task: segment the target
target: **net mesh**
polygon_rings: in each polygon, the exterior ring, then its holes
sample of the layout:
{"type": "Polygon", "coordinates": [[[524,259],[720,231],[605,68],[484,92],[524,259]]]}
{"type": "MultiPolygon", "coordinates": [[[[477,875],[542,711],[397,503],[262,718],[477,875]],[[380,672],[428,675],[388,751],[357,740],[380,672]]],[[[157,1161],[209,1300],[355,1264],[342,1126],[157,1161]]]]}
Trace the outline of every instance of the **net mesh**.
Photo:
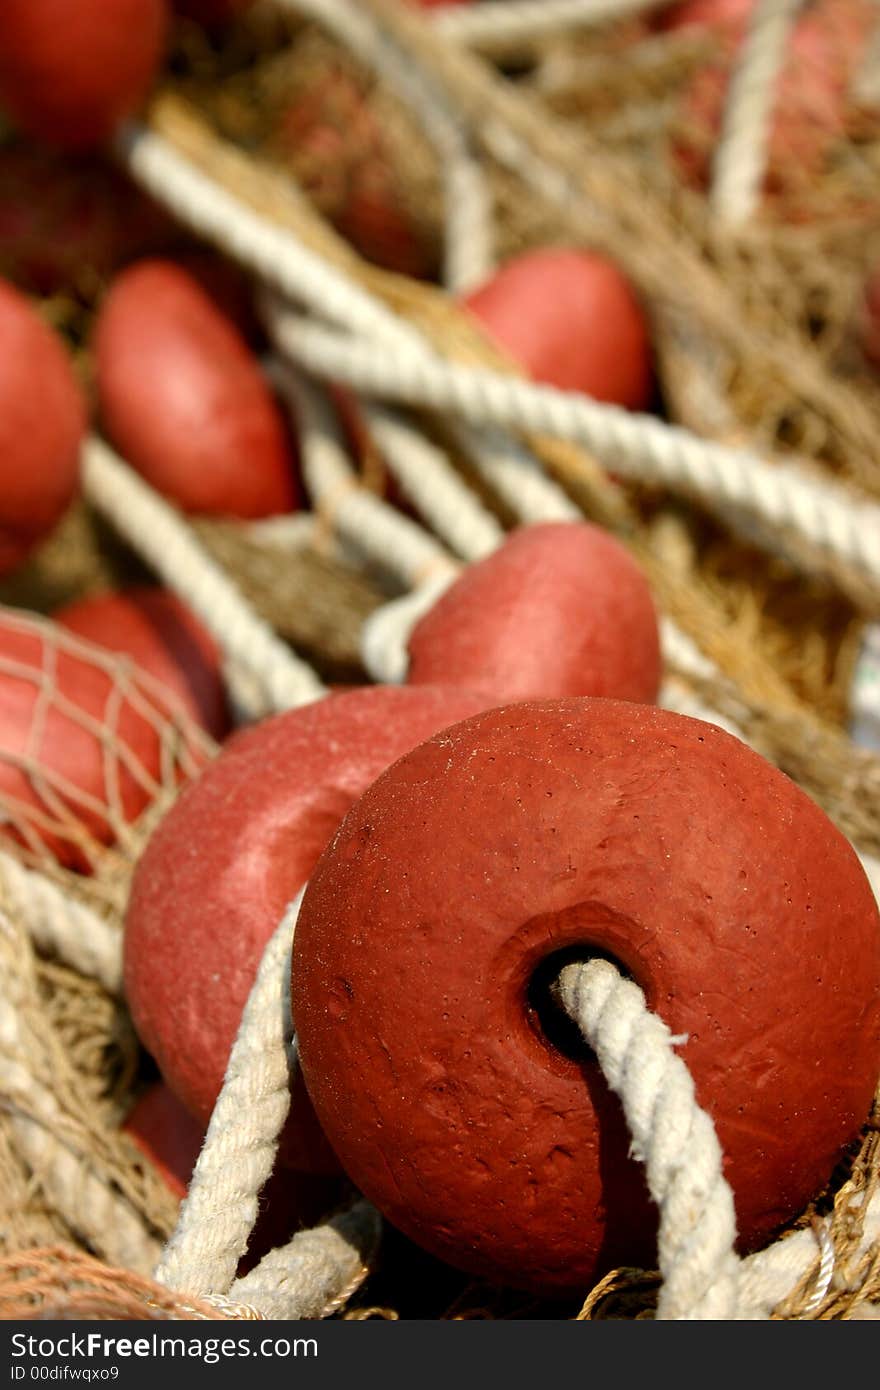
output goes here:
{"type": "Polygon", "coordinates": [[[216,747],[206,733],[192,721],[173,692],[128,659],[115,656],[44,619],[13,608],[0,609],[0,697],[5,725],[0,758],[0,803],[3,841],[28,865],[74,888],[82,896],[112,905],[124,901],[124,882],[156,818],[166,809],[182,784],[193,779],[212,757],[216,747]]]}

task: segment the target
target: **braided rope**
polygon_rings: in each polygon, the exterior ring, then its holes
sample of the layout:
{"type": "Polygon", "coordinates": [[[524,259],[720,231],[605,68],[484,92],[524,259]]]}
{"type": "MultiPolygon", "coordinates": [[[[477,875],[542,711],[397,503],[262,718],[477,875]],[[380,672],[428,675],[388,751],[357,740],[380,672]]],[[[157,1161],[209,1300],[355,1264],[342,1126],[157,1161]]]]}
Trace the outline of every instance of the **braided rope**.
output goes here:
{"type": "MultiPolygon", "coordinates": [[[[560,435],[586,444],[624,475],[657,482],[693,495],[718,512],[741,509],[776,526],[790,526],[819,549],[853,564],[875,581],[880,575],[877,506],[851,504],[843,489],[806,478],[791,466],[771,466],[751,453],[698,439],[683,429],[540,387],[442,363],[412,327],[297,241],[295,237],[254,214],[155,135],[129,127],[118,143],[132,175],[190,226],[211,239],[274,286],[367,341],[375,337],[389,348],[369,364],[361,360],[375,351],[364,342],[345,343],[288,315],[283,336],[288,350],[303,359],[307,345],[316,373],[347,374],[366,393],[457,412],[474,424],[492,423],[560,435]]],[[[566,176],[539,160],[545,175],[552,180],[566,176]]]]}
{"type": "Polygon", "coordinates": [[[256,214],[177,151],[168,141],[143,127],[128,125],[117,135],[115,149],[133,179],[194,232],[208,240],[284,296],[299,301],[324,318],[365,335],[381,335],[405,348],[419,342],[418,336],[381,303],[300,242],[292,233],[256,214]]]}
{"type": "Polygon", "coordinates": [[[325,688],[311,668],[299,659],[253,611],[224,572],[209,558],[175,511],[100,441],[93,437],[85,445],[82,467],[82,487],[87,498],[206,625],[229,660],[257,680],[270,710],[281,710],[309,702],[325,694],[325,688]]]}
{"type": "Polygon", "coordinates": [[[665,1024],[647,1009],[642,991],[632,981],[624,980],[610,962],[599,960],[566,967],[560,974],[558,987],[563,1004],[594,1050],[609,1088],[620,1098],[633,1141],[631,1152],[644,1164],[648,1188],[659,1209],[658,1260],[663,1282],[657,1309],[658,1320],[736,1318],[738,1260],[733,1249],[736,1231],[732,1193],[722,1173],[722,1155],[711,1119],[698,1107],[689,1070],[672,1048],[686,1040],[673,1038],[665,1024]]]}
{"type": "Polygon", "coordinates": [[[275,546],[292,551],[306,550],[312,547],[316,538],[318,524],[314,515],[306,512],[298,512],[286,515],[266,518],[246,524],[246,535],[260,545],[275,546]]]}
{"type": "Polygon", "coordinates": [[[829,382],[826,364],[794,329],[750,304],[747,314],[718,268],[706,261],[702,245],[664,204],[645,193],[626,161],[610,154],[582,125],[575,131],[533,101],[528,93],[460,46],[446,42],[421,18],[417,8],[390,0],[360,0],[361,6],[377,14],[390,35],[411,51],[413,61],[452,94],[476,141],[526,185],[551,202],[579,241],[589,240],[596,249],[625,262],[624,268],[652,303],[656,314],[684,313],[704,337],[716,338],[722,347],[789,390],[861,453],[872,459],[876,451],[876,434],[857,390],[840,380],[829,382]]]}
{"type": "Polygon", "coordinates": [[[153,1275],[163,1285],[196,1294],[229,1292],[257,1215],[259,1193],[272,1170],[278,1138],[290,1107],[290,1072],[297,1065],[287,990],[278,986],[289,977],[291,947],[302,891],[284,914],[266,948],[231,1053],[222,1086],[177,1224],[153,1275]]]}
{"type": "Polygon", "coordinates": [[[7,900],[27,928],[40,951],[55,957],[87,977],[98,981],[110,994],[120,995],[122,987],[122,934],[83,903],[68,896],[43,874],[26,868],[10,854],[0,850],[0,879],[7,900]]]}
{"type": "Polygon", "coordinates": [[[721,136],[714,155],[710,205],[716,217],[731,225],[743,224],[753,216],[759,203],[765,170],[777,82],[785,63],[789,40],[801,0],[757,0],[749,16],[745,38],[727,90],[721,136]]]}
{"type": "Polygon", "coordinates": [[[375,405],[363,404],[363,412],[371,434],[390,470],[409,499],[434,530],[459,557],[471,561],[481,559],[500,544],[504,536],[503,528],[451,465],[444,452],[395,412],[375,405]]]}
{"type": "Polygon", "coordinates": [[[282,367],[275,370],[275,378],[284,396],[292,407],[299,427],[303,476],[315,507],[334,531],[407,586],[417,584],[427,576],[454,570],[455,562],[432,536],[361,486],[347,459],[335,420],[325,400],[312,385],[282,367]]]}
{"type": "Polygon", "coordinates": [[[488,428],[477,431],[467,426],[453,425],[453,432],[460,446],[483,479],[523,522],[560,521],[582,520],[583,513],[558,484],[544,472],[534,455],[524,446],[498,429],[488,428]]]}
{"type": "Polygon", "coordinates": [[[230,1299],[242,1300],[255,1306],[264,1318],[294,1318],[327,1317],[342,1307],[367,1275],[378,1245],[381,1218],[367,1201],[360,1200],[319,1227],[299,1232],[288,1244],[267,1254],[255,1269],[233,1283],[229,1292],[230,1299]]]}
{"type": "MultiPolygon", "coordinates": [[[[767,1319],[813,1271],[816,1293],[826,1295],[834,1279],[834,1248],[829,1236],[827,1222],[822,1222],[777,1241],[765,1249],[743,1259],[740,1266],[739,1301],[743,1314],[753,1319],[767,1319]]],[[[854,1265],[872,1250],[876,1252],[880,1236],[880,1188],[868,1198],[862,1218],[862,1228],[857,1247],[849,1256],[849,1264],[854,1265]]],[[[815,1312],[823,1300],[813,1297],[801,1312],[815,1312]]],[[[865,1200],[859,1195],[856,1206],[865,1200]]]]}
{"type": "Polygon", "coordinates": [[[691,496],[716,512],[751,514],[778,527],[789,526],[819,550],[848,562],[875,582],[880,581],[880,507],[867,502],[860,504],[839,486],[813,479],[789,465],[769,465],[750,451],[700,440],[683,429],[575,394],[516,380],[484,369],[456,366],[389,349],[378,354],[370,341],[347,337],[288,312],[275,314],[272,329],[278,348],[315,374],[344,382],[360,392],[455,415],[473,425],[497,425],[516,432],[553,435],[585,446],[619,475],[691,496]]]}
{"type": "Polygon", "coordinates": [[[362,62],[370,66],[416,116],[436,154],[444,189],[445,247],[444,283],[451,292],[462,292],[486,278],[492,267],[492,216],[491,193],[480,162],[474,157],[469,141],[447,99],[434,83],[413,69],[405,54],[384,35],[373,17],[342,0],[275,0],[276,5],[307,17],[331,33],[362,62]]]}
{"type": "MultiPolygon", "coordinates": [[[[556,985],[560,1000],[594,1051],[609,1088],[620,1098],[633,1141],[632,1154],[644,1164],[648,1188],[659,1209],[658,1260],[663,1281],[656,1314],[658,1320],[767,1320],[805,1279],[812,1277],[814,1287],[803,1313],[817,1311],[831,1287],[835,1271],[835,1249],[827,1221],[782,1239],[740,1261],[733,1250],[736,1232],[732,1193],[722,1173],[722,1155],[711,1119],[698,1105],[688,1068],[673,1049],[687,1040],[673,1037],[665,1024],[648,1010],[642,991],[605,960],[565,966],[556,985]]],[[[867,1198],[855,1261],[868,1252],[880,1238],[880,1193],[879,1189],[867,1198]]],[[[858,1194],[856,1205],[866,1200],[858,1194]]]]}
{"type": "Polygon", "coordinates": [[[229,1059],[222,1090],[217,1100],[176,1228],[162,1254],[153,1276],[160,1284],[198,1296],[208,1294],[254,1306],[263,1317],[308,1318],[328,1315],[363,1278],[378,1237],[378,1216],[366,1202],[358,1202],[350,1211],[310,1231],[298,1233],[282,1250],[271,1252],[248,1276],[236,1281],[236,1269],[256,1219],[259,1194],[273,1168],[279,1136],[289,1112],[291,1072],[297,1065],[289,998],[290,959],[293,936],[303,892],[287,909],[266,948],[229,1059]]]}
{"type": "MultiPolygon", "coordinates": [[[[130,174],[182,221],[254,271],[268,285],[308,307],[318,317],[340,325],[355,334],[376,340],[432,362],[440,360],[422,335],[344,273],[301,244],[294,235],[268,222],[249,210],[180,154],[165,140],[141,128],[129,127],[118,143],[118,151],[127,164],[130,174]]],[[[511,458],[522,458],[523,447],[511,441],[509,451],[511,458]]],[[[270,319],[277,309],[264,295],[263,311],[270,319]]],[[[473,435],[467,451],[480,456],[473,435]]]]}

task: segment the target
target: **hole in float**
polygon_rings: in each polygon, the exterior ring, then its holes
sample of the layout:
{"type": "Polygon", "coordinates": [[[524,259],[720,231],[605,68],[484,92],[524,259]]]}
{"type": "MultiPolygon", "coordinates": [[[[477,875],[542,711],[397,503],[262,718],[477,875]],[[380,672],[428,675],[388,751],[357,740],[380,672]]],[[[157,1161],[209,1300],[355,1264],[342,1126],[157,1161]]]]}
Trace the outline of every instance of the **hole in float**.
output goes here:
{"type": "Polygon", "coordinates": [[[543,958],[532,974],[526,986],[526,1014],[530,1027],[544,1043],[567,1058],[578,1063],[595,1061],[595,1054],[583,1037],[577,1025],[570,1017],[559,1000],[554,987],[563,968],[568,965],[585,962],[592,959],[609,960],[627,980],[632,978],[631,972],[612,954],[587,943],[563,948],[543,958]]]}

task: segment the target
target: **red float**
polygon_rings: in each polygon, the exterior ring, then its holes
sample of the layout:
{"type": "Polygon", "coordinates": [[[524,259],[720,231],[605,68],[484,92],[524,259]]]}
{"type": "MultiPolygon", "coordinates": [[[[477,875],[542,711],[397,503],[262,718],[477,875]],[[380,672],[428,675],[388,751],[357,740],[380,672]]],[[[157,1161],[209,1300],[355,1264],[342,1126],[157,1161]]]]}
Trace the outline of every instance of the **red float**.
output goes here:
{"type": "Polygon", "coordinates": [[[136,112],[146,97],[163,57],[168,15],[165,0],[63,0],[2,0],[0,7],[0,102],[26,133],[70,151],[91,148],[106,142],[123,120],[136,112]]]}
{"type": "Polygon", "coordinates": [[[303,1072],[318,1116],[348,1175],[397,1227],[441,1258],[493,1280],[547,1292],[588,1288],[602,1270],[625,1264],[652,1266],[656,1220],[619,1106],[586,1049],[566,1056],[557,1047],[543,990],[565,958],[610,955],[630,973],[676,1036],[702,1104],[714,1119],[734,1195],[742,1247],[751,1247],[815,1197],[867,1118],[880,1066],[880,921],[871,888],[851,847],[813,802],[770,764],[715,726],[640,705],[589,699],[519,704],[477,715],[425,743],[382,775],[352,809],[312,875],[294,941],[293,1006],[303,1072]]]}
{"type": "Polygon", "coordinates": [[[124,456],[153,486],[187,512],[217,514],[247,519],[288,512],[296,507],[295,464],[284,419],[252,353],[236,328],[195,280],[173,262],[154,260],[139,263],[116,279],[101,310],[94,339],[100,409],[108,434],[124,456]]]}
{"type": "Polygon", "coordinates": [[[487,283],[468,294],[463,301],[497,343],[537,382],[584,394],[594,399],[635,409],[645,409],[650,402],[652,386],[650,342],[645,314],[629,282],[614,264],[601,255],[574,249],[550,248],[527,252],[507,262],[487,283]]]}
{"type": "Polygon", "coordinates": [[[221,667],[221,655],[212,637],[195,616],[172,592],[157,588],[138,588],[80,600],[57,611],[53,616],[58,625],[114,653],[131,657],[134,663],[170,689],[190,716],[217,738],[222,738],[230,726],[221,667]]]}
{"type": "Polygon", "coordinates": [[[415,627],[409,640],[411,684],[446,682],[489,691],[498,703],[518,699],[572,695],[593,695],[652,702],[656,697],[662,670],[657,619],[647,579],[622,545],[600,528],[584,523],[549,523],[520,528],[486,559],[470,566],[415,627]]]}
{"type": "Polygon", "coordinates": [[[52,529],[74,497],[78,485],[80,448],[86,424],[85,404],[63,344],[36,314],[25,297],[5,281],[0,280],[0,525],[0,576],[18,567],[38,541],[52,529]]]}
{"type": "Polygon", "coordinates": [[[166,784],[169,776],[182,775],[182,755],[192,775],[208,755],[179,716],[162,699],[162,689],[134,671],[130,680],[121,680],[109,653],[11,609],[0,614],[0,787],[5,831],[35,849],[43,844],[62,865],[90,872],[96,847],[113,843],[123,825],[135,820],[166,784]]]}
{"type": "MultiPolygon", "coordinates": [[[[166,1082],[202,1124],[207,1122],[220,1088],[232,1044],[267,941],[355,798],[396,758],[439,729],[485,706],[486,700],[465,691],[374,687],[334,696],[274,718],[232,737],[221,755],[194,786],[185,790],[151,839],[135,871],[126,923],[125,946],[125,992],[139,1034],[157,1062],[166,1082]]],[[[336,1165],[313,1119],[304,1089],[298,1085],[284,1152],[289,1166],[319,1171],[336,1165]]]]}
{"type": "Polygon", "coordinates": [[[137,1145],[142,1154],[151,1162],[174,1195],[182,1199],[186,1193],[191,1175],[203,1143],[204,1131],[162,1083],[155,1083],[146,1090],[129,1113],[122,1128],[137,1145]]]}

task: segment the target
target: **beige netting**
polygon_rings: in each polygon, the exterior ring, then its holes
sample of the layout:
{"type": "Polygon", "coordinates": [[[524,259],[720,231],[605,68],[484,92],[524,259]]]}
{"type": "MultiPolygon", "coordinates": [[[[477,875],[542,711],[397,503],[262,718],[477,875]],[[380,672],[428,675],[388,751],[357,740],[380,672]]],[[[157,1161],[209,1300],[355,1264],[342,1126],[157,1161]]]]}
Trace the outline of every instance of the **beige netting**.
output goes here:
{"type": "Polygon", "coordinates": [[[144,1320],[191,1319],[208,1320],[225,1319],[227,1313],[199,1300],[183,1303],[160,1286],[127,1270],[109,1267],[74,1249],[58,1245],[46,1245],[0,1260],[0,1306],[6,1319],[75,1320],[144,1320]]]}
{"type": "Polygon", "coordinates": [[[17,609],[7,608],[0,611],[0,671],[6,719],[0,762],[0,805],[3,815],[3,843],[25,864],[65,883],[81,896],[119,911],[124,904],[126,879],[151,828],[183,783],[194,778],[214,754],[215,746],[207,734],[193,722],[173,693],[129,660],[116,657],[52,623],[17,609]]]}

